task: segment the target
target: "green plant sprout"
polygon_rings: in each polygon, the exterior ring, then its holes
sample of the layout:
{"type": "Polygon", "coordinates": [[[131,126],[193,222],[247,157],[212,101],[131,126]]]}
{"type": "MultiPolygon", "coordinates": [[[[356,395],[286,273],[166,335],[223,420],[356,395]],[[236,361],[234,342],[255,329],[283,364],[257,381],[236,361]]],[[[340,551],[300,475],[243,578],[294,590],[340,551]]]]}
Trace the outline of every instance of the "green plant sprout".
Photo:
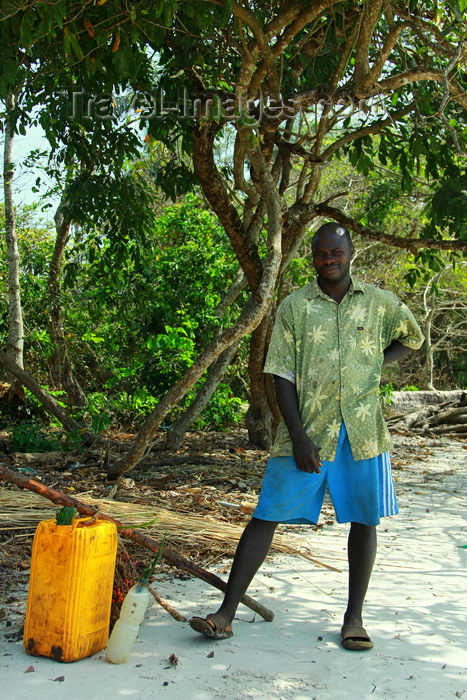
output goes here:
{"type": "Polygon", "coordinates": [[[155,568],[161,557],[164,549],[167,536],[165,533],[161,542],[157,552],[151,564],[143,570],[140,580],[141,583],[147,585],[149,584],[149,580],[153,573],[155,568]]]}
{"type": "Polygon", "coordinates": [[[66,506],[56,511],[56,525],[68,526],[72,524],[72,521],[78,511],[77,508],[70,506],[66,506]]]}

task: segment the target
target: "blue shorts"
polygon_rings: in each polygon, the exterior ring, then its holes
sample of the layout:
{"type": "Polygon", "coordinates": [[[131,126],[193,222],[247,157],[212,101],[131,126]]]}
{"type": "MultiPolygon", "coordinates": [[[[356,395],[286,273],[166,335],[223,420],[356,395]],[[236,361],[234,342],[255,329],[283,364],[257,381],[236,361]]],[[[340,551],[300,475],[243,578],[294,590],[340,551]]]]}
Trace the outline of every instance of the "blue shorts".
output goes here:
{"type": "Polygon", "coordinates": [[[344,423],[342,422],[334,461],[323,461],[320,473],[310,473],[299,470],[292,456],[270,458],[267,465],[259,498],[253,517],[264,520],[285,523],[298,523],[317,524],[327,486],[336,514],[336,518],[339,523],[354,522],[366,525],[378,525],[381,517],[398,514],[398,508],[388,451],[373,458],[354,461],[344,423]]]}

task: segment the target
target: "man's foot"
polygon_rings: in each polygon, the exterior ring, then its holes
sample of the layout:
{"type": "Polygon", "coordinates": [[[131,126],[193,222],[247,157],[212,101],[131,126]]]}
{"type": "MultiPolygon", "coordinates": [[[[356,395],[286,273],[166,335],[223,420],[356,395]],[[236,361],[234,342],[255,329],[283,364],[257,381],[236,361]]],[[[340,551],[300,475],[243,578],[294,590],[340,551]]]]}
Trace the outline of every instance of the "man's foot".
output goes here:
{"type": "Polygon", "coordinates": [[[365,630],[362,625],[354,624],[343,624],[341,631],[341,644],[346,650],[361,651],[368,650],[374,647],[374,644],[365,630]]]}
{"type": "Polygon", "coordinates": [[[188,621],[192,629],[210,638],[217,639],[223,639],[232,637],[233,633],[231,625],[218,613],[214,613],[206,616],[206,618],[194,617],[188,621]]]}

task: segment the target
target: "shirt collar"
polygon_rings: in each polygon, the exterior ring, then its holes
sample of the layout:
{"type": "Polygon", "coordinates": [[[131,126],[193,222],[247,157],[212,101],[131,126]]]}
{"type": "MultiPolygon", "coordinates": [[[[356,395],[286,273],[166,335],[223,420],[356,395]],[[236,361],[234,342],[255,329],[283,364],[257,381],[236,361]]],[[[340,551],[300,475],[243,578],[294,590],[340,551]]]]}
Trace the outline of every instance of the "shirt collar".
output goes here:
{"type": "MultiPolygon", "coordinates": [[[[320,296],[328,300],[329,298],[321,289],[317,282],[317,278],[315,278],[309,284],[306,289],[306,293],[305,295],[307,299],[311,299],[320,296]]],[[[352,295],[356,292],[365,293],[364,283],[361,282],[351,277],[351,281],[349,289],[346,295],[352,295]]]]}

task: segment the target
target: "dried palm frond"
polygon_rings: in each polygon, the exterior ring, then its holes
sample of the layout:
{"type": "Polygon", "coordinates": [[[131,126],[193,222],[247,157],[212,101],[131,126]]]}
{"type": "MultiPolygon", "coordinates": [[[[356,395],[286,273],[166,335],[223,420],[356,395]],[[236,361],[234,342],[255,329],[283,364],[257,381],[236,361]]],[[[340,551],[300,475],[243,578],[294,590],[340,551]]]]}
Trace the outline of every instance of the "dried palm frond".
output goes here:
{"type": "MultiPolygon", "coordinates": [[[[94,498],[89,493],[73,494],[79,500],[120,521],[124,526],[133,528],[144,527],[149,535],[162,537],[165,533],[172,546],[177,543],[206,543],[219,549],[225,554],[232,554],[243,531],[243,525],[237,525],[202,514],[188,514],[144,504],[94,498]]],[[[43,497],[34,493],[0,488],[0,530],[36,527],[41,520],[55,517],[56,507],[52,505],[48,507],[43,497]]],[[[312,557],[305,551],[290,545],[285,535],[277,534],[271,548],[288,554],[299,555],[316,564],[328,568],[335,568],[312,557]]]]}

